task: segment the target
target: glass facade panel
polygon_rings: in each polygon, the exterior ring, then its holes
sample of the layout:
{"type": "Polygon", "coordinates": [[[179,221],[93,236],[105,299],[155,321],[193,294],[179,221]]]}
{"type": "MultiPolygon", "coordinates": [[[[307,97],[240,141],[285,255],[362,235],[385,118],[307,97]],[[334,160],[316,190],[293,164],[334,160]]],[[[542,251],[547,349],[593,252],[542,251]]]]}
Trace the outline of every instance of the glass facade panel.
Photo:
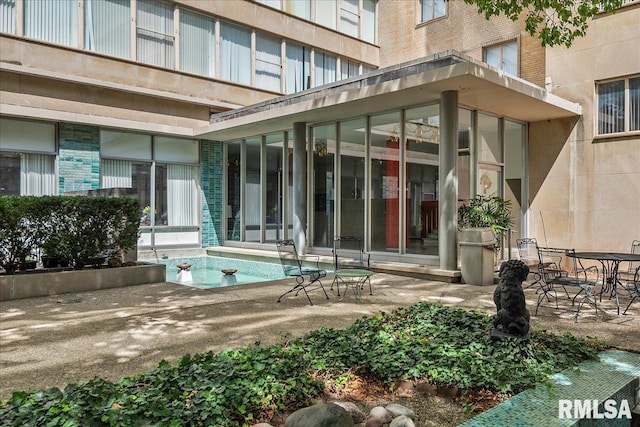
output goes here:
{"type": "Polygon", "coordinates": [[[313,247],[332,247],[334,232],[334,169],[336,130],[335,124],[314,127],[312,143],[313,151],[313,173],[311,194],[313,195],[313,247]]]}
{"type": "Polygon", "coordinates": [[[499,125],[499,118],[480,113],[478,113],[478,161],[489,162],[502,163],[502,146],[500,138],[499,125]]]}
{"type": "Polygon", "coordinates": [[[520,123],[505,120],[505,161],[504,170],[505,180],[504,199],[511,201],[511,210],[514,221],[512,228],[513,232],[510,238],[515,246],[515,240],[521,238],[522,226],[522,184],[525,178],[525,132],[526,126],[520,123]]]}
{"type": "Polygon", "coordinates": [[[251,138],[246,140],[246,155],[244,164],[246,168],[246,180],[244,188],[244,200],[246,204],[246,209],[244,210],[245,236],[244,240],[248,242],[261,242],[261,204],[262,200],[261,163],[261,137],[251,138]]]}
{"type": "Polygon", "coordinates": [[[341,187],[340,202],[340,235],[366,237],[364,228],[365,220],[365,130],[366,123],[365,118],[340,122],[340,162],[341,166],[340,177],[341,187]]]}
{"type": "Polygon", "coordinates": [[[130,28],[131,16],[130,0],[85,0],[84,7],[85,18],[84,27],[85,47],[86,49],[120,57],[129,58],[131,47],[131,32],[130,28]]]}
{"type": "Polygon", "coordinates": [[[438,182],[439,160],[439,105],[431,105],[423,107],[407,110],[405,116],[405,133],[406,159],[405,172],[407,189],[405,194],[406,218],[406,252],[430,255],[438,255],[437,229],[438,221],[438,182]]]}
{"type": "Polygon", "coordinates": [[[284,186],[283,165],[283,148],[284,142],[282,133],[280,133],[266,136],[266,164],[267,168],[266,179],[266,216],[265,220],[266,228],[266,242],[273,242],[277,239],[284,239],[283,220],[283,190],[284,186]]]}
{"type": "Polygon", "coordinates": [[[20,156],[15,154],[8,154],[0,153],[0,195],[20,195],[20,162],[21,164],[20,156]]]}
{"type": "Polygon", "coordinates": [[[335,82],[337,73],[336,65],[337,63],[337,57],[333,55],[316,50],[314,56],[315,86],[319,86],[330,83],[335,82]]]}
{"type": "Polygon", "coordinates": [[[243,203],[241,202],[242,198],[241,177],[241,141],[233,141],[227,145],[227,205],[226,209],[227,227],[227,240],[240,241],[240,235],[242,208],[243,203]]]}
{"type": "Polygon", "coordinates": [[[133,162],[131,164],[131,187],[133,190],[133,197],[139,200],[140,205],[143,210],[141,220],[141,226],[152,226],[156,216],[151,203],[151,163],[133,162]]]}
{"type": "Polygon", "coordinates": [[[400,225],[398,220],[399,216],[399,144],[400,114],[396,112],[371,117],[371,158],[370,162],[371,190],[370,199],[371,207],[370,221],[371,227],[371,251],[382,251],[399,252],[399,235],[400,225]]]}
{"type": "Polygon", "coordinates": [[[459,113],[458,142],[459,145],[457,163],[458,195],[458,200],[466,200],[471,198],[471,183],[470,145],[470,140],[472,132],[472,111],[460,108],[459,113]]]}

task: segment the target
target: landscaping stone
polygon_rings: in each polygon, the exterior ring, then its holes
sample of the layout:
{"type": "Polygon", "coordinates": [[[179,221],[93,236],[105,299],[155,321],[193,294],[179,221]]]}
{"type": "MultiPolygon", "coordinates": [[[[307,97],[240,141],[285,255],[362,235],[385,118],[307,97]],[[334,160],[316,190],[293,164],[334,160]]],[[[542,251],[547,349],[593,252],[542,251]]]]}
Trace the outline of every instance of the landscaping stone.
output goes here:
{"type": "Polygon", "coordinates": [[[376,406],[370,410],[369,417],[370,418],[376,418],[382,420],[384,424],[389,423],[393,419],[393,415],[388,412],[384,407],[380,406],[376,406]]]}
{"type": "Polygon", "coordinates": [[[415,425],[412,419],[407,416],[402,415],[393,419],[389,427],[415,427],[415,425]]]}
{"type": "Polygon", "coordinates": [[[353,420],[347,411],[341,406],[331,403],[322,403],[295,411],[285,420],[285,427],[354,427],[353,420]]]}
{"type": "Polygon", "coordinates": [[[252,427],[274,427],[271,424],[267,423],[259,423],[257,424],[256,424],[252,427]]]}
{"type": "Polygon", "coordinates": [[[354,424],[358,424],[363,423],[366,417],[364,413],[355,403],[351,402],[344,402],[338,401],[333,403],[344,408],[348,412],[352,419],[354,424]]]}
{"type": "Polygon", "coordinates": [[[382,427],[386,424],[385,423],[382,419],[373,417],[369,418],[368,418],[365,424],[365,427],[382,427]]]}
{"type": "Polygon", "coordinates": [[[402,405],[395,403],[391,403],[384,408],[394,417],[405,416],[415,421],[416,414],[410,409],[402,405]]]}

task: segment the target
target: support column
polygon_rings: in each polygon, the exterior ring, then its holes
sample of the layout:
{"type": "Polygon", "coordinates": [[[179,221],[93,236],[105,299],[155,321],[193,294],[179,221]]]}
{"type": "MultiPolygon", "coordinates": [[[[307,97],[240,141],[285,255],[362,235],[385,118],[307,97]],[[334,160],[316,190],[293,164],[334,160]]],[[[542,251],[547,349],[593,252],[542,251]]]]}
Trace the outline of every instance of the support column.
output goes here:
{"type": "Polygon", "coordinates": [[[293,124],[293,234],[292,238],[294,241],[299,254],[302,255],[306,253],[306,245],[307,209],[306,201],[307,199],[307,167],[306,144],[306,124],[303,122],[297,122],[293,124]]]}
{"type": "Polygon", "coordinates": [[[457,173],[458,123],[458,91],[446,91],[441,94],[440,103],[440,128],[439,201],[439,256],[441,269],[452,270],[457,269],[457,196],[458,192],[457,173]]]}

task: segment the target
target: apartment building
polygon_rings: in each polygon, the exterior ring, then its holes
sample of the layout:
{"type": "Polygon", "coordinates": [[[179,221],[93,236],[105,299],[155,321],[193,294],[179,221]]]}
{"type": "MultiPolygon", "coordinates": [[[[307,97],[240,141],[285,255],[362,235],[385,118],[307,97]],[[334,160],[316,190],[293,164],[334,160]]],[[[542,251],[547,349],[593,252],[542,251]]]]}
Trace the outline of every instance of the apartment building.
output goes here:
{"type": "Polygon", "coordinates": [[[305,251],[328,254],[334,234],[359,234],[377,259],[456,268],[455,210],[460,200],[476,194],[499,194],[513,201],[516,224],[513,236],[546,237],[550,244],[592,249],[625,249],[632,229],[640,233],[639,89],[640,55],[633,55],[640,39],[640,2],[629,2],[616,14],[596,17],[587,36],[570,48],[544,48],[523,30],[523,24],[502,18],[486,20],[463,1],[419,0],[175,0],[93,0],[46,2],[31,0],[10,0],[0,3],[0,194],[129,194],[140,199],[144,209],[139,247],[206,247],[222,245],[272,249],[275,238],[294,237],[305,251]]]}

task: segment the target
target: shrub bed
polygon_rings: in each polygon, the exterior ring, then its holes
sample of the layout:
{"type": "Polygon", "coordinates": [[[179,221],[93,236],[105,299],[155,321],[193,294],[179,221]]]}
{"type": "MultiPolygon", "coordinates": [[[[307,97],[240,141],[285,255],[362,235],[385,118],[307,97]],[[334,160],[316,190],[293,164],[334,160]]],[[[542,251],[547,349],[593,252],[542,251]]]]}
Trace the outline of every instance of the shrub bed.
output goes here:
{"type": "Polygon", "coordinates": [[[70,261],[74,268],[79,269],[90,263],[92,259],[107,249],[114,250],[118,249],[127,250],[136,246],[140,217],[139,203],[136,199],[123,197],[70,196],[47,196],[43,197],[21,196],[0,196],[0,266],[10,273],[15,272],[21,264],[41,253],[48,256],[54,256],[70,261]]]}
{"type": "Polygon", "coordinates": [[[604,345],[594,339],[580,339],[567,334],[560,336],[533,330],[530,342],[517,339],[490,340],[491,316],[480,312],[447,307],[439,304],[418,303],[410,307],[359,320],[345,330],[321,328],[298,339],[271,346],[254,345],[234,350],[185,356],[176,363],[163,362],[153,371],[113,383],[99,378],[83,384],[71,384],[62,391],[56,388],[32,392],[17,392],[0,406],[0,417],[7,425],[90,426],[127,426],[150,425],[177,426],[242,426],[271,419],[274,414],[292,411],[309,404],[327,387],[340,387],[346,375],[356,374],[374,378],[391,388],[395,379],[419,379],[440,385],[453,384],[468,390],[489,390],[514,393],[548,380],[549,376],[585,360],[595,358],[604,345]]]}

